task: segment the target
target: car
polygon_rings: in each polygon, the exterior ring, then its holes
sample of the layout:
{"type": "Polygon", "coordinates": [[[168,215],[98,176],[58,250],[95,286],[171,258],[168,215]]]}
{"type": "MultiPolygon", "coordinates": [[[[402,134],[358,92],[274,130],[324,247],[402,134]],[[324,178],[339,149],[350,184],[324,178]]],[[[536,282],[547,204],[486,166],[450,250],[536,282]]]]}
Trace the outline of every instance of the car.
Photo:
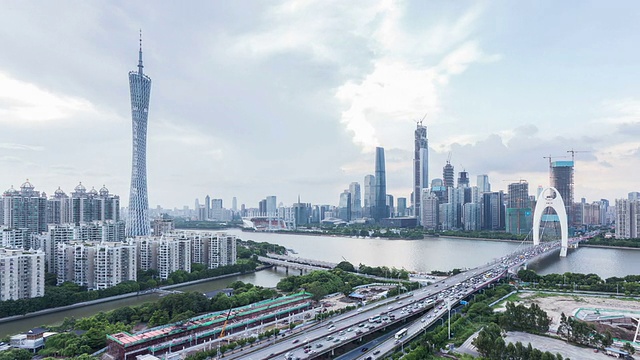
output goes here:
{"type": "Polygon", "coordinates": [[[368,351],[368,347],[363,347],[361,350],[361,352],[365,352],[368,351]]]}
{"type": "Polygon", "coordinates": [[[331,330],[335,328],[335,326],[333,325],[331,325],[326,329],[331,330]]]}
{"type": "Polygon", "coordinates": [[[299,342],[301,340],[298,339],[296,339],[291,342],[294,344],[295,344],[299,342]]]}
{"type": "Polygon", "coordinates": [[[374,359],[370,356],[369,356],[364,359],[366,360],[370,360],[374,359]]]}
{"type": "Polygon", "coordinates": [[[345,335],[345,331],[340,331],[339,334],[341,336],[345,335]]]}
{"type": "Polygon", "coordinates": [[[363,310],[363,308],[359,308],[358,307],[357,312],[362,312],[363,310]]]}
{"type": "Polygon", "coordinates": [[[357,326],[359,327],[363,327],[366,325],[363,323],[361,323],[357,326]]]}
{"type": "Polygon", "coordinates": [[[322,348],[323,346],[323,344],[322,343],[318,343],[314,346],[317,348],[322,348]]]}
{"type": "Polygon", "coordinates": [[[380,350],[375,350],[373,353],[373,355],[378,355],[380,352],[380,350]]]}
{"type": "Polygon", "coordinates": [[[352,332],[353,330],[353,328],[349,328],[348,327],[347,332],[352,332]]]}
{"type": "Polygon", "coordinates": [[[426,320],[427,319],[423,318],[422,317],[421,322],[425,323],[423,322],[426,322],[426,320]]]}

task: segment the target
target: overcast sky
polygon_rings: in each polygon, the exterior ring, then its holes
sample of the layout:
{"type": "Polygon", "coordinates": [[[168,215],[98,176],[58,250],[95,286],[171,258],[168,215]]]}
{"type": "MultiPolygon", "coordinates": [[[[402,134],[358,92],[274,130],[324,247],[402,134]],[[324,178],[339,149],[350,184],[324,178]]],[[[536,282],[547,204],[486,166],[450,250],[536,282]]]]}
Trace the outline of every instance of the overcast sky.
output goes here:
{"type": "Polygon", "coordinates": [[[449,152],[456,172],[466,168],[474,186],[477,174],[488,173],[494,191],[517,179],[529,180],[531,194],[538,185],[548,185],[548,155],[566,156],[569,149],[590,151],[576,154],[576,199],[624,198],[629,191],[640,191],[640,72],[637,65],[640,58],[640,3],[633,1],[318,1],[112,1],[24,1],[3,3],[0,19],[0,188],[17,187],[28,178],[40,191],[51,193],[59,186],[68,193],[81,181],[88,188],[106,186],[128,204],[131,160],[131,127],[128,72],[137,68],[138,30],[142,27],[145,71],[152,79],[148,132],[148,178],[150,207],[192,206],[196,197],[222,198],[228,208],[232,197],[252,208],[268,194],[289,206],[300,195],[303,202],[338,204],[339,193],[374,170],[374,146],[386,148],[388,192],[396,197],[410,197],[414,122],[426,115],[430,150],[430,179],[440,177],[449,152]]]}

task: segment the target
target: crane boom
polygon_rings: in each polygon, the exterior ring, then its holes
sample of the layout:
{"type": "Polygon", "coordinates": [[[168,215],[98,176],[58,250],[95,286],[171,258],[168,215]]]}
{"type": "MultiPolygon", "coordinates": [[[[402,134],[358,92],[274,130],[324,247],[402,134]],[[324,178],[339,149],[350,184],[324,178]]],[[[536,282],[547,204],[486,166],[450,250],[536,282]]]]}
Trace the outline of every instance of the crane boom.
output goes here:
{"type": "Polygon", "coordinates": [[[220,339],[221,338],[224,336],[225,330],[228,323],[229,318],[233,307],[231,307],[228,312],[224,323],[220,334],[218,338],[220,339]]]}

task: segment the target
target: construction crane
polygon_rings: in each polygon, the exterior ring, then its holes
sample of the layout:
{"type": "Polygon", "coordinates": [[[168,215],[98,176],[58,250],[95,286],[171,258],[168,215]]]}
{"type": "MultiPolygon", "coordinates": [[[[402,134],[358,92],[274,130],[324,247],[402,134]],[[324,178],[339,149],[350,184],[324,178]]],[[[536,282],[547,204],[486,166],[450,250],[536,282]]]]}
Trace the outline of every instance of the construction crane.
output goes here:
{"type": "Polygon", "coordinates": [[[578,153],[586,153],[591,151],[574,150],[572,147],[572,149],[567,151],[567,153],[571,153],[571,157],[572,161],[575,161],[575,154],[578,153]]]}
{"type": "Polygon", "coordinates": [[[427,116],[427,113],[425,113],[425,114],[421,120],[417,122],[419,124],[417,125],[422,125],[423,122],[427,116]]]}
{"type": "Polygon", "coordinates": [[[229,310],[224,323],[220,334],[218,338],[221,339],[224,335],[226,327],[228,323],[229,318],[233,307],[232,306],[229,310]]]}

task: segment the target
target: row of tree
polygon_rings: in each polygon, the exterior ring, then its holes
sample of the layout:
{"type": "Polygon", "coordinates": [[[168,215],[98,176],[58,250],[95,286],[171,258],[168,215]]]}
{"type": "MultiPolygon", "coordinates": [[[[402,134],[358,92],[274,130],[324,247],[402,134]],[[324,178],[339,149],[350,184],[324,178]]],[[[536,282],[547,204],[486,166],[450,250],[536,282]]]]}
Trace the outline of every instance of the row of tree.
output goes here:
{"type": "Polygon", "coordinates": [[[529,308],[522,304],[516,305],[512,302],[507,302],[505,311],[498,316],[498,324],[504,329],[508,331],[520,331],[537,334],[542,334],[548,331],[551,320],[545,311],[541,309],[535,302],[529,308]]]}
{"type": "Polygon", "coordinates": [[[591,245],[608,246],[621,247],[625,247],[640,248],[640,238],[624,239],[606,238],[602,235],[598,235],[598,236],[591,238],[587,241],[587,244],[591,245]]]}
{"type": "Polygon", "coordinates": [[[199,314],[218,311],[224,311],[234,307],[244,306],[253,303],[279,296],[275,290],[237,281],[230,285],[234,290],[234,294],[230,297],[222,293],[211,299],[198,292],[179,293],[168,295],[155,302],[146,303],[133,307],[125,306],[106,313],[101,312],[93,316],[79,319],[66,318],[61,325],[50,329],[61,333],[48,338],[45,349],[38,353],[44,356],[70,357],[91,353],[106,346],[106,335],[124,331],[131,331],[132,327],[140,323],[146,323],[150,327],[185,321],[199,314]]]}
{"type": "Polygon", "coordinates": [[[1,301],[0,306],[0,317],[5,317],[24,314],[50,308],[68,305],[130,293],[133,293],[160,286],[175,284],[201,279],[210,278],[233,273],[243,273],[254,271],[256,266],[255,262],[249,262],[238,264],[211,269],[206,269],[202,264],[193,264],[191,273],[180,270],[171,274],[167,280],[158,279],[158,272],[154,270],[138,271],[138,281],[127,281],[103,290],[87,291],[86,287],[82,287],[67,281],[59,286],[45,286],[45,296],[35,298],[1,301]]]}
{"type": "Polygon", "coordinates": [[[518,271],[518,278],[523,281],[531,284],[538,288],[557,289],[567,289],[587,291],[608,292],[614,293],[635,294],[640,294],[640,276],[636,275],[630,275],[622,278],[618,277],[611,277],[604,280],[595,274],[586,274],[572,273],[540,275],[529,269],[518,271]]]}
{"type": "Polygon", "coordinates": [[[564,360],[564,357],[558,353],[555,355],[550,352],[544,352],[531,346],[530,342],[526,347],[520,342],[506,344],[502,336],[502,329],[496,323],[491,323],[484,327],[473,341],[473,344],[481,355],[488,360],[564,360]]]}
{"type": "Polygon", "coordinates": [[[608,331],[603,334],[597,331],[594,325],[576,319],[572,317],[567,317],[563,312],[560,318],[560,322],[557,333],[568,341],[572,343],[598,348],[602,348],[610,346],[613,342],[612,334],[608,331]]]}

